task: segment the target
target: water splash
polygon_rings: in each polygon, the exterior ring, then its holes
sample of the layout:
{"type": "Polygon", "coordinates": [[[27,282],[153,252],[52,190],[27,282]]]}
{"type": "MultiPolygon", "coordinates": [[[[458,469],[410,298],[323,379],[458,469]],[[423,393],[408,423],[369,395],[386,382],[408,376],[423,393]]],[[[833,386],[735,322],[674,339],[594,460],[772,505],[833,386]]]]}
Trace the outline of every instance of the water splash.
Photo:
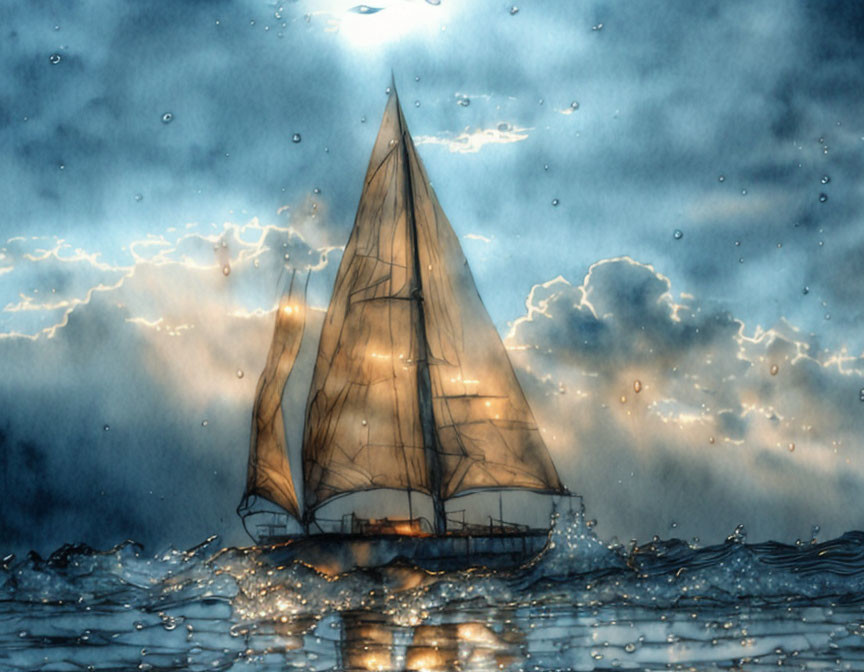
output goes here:
{"type": "Polygon", "coordinates": [[[6,557],[0,570],[0,669],[187,670],[276,669],[510,669],[665,669],[670,660],[684,669],[774,669],[787,663],[822,669],[855,669],[864,632],[860,624],[861,596],[864,592],[864,532],[851,532],[831,541],[790,546],[772,542],[749,544],[741,527],[722,544],[700,548],[676,538],[626,548],[602,541],[582,509],[555,514],[546,548],[527,564],[504,571],[478,570],[432,573],[406,564],[327,576],[302,563],[275,564],[268,548],[220,549],[216,536],[188,551],[171,550],[153,557],[131,541],[101,553],[83,545],[65,545],[45,560],[33,553],[19,561],[6,557]]]}

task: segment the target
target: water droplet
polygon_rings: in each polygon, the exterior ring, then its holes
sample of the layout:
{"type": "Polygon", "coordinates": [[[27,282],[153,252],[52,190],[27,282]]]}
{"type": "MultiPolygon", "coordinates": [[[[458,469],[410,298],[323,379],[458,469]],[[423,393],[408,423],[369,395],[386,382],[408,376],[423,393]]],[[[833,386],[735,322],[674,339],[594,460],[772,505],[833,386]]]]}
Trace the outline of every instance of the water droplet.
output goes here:
{"type": "Polygon", "coordinates": [[[820,180],[822,184],[828,184],[831,180],[830,176],[828,176],[827,174],[822,176],[821,180],[820,180]]]}
{"type": "Polygon", "coordinates": [[[107,424],[106,423],[103,427],[103,431],[107,432],[110,431],[110,426],[107,424]]]}
{"type": "Polygon", "coordinates": [[[167,124],[172,122],[173,118],[174,118],[172,113],[170,112],[166,112],[162,115],[161,119],[162,123],[167,124]]]}
{"type": "Polygon", "coordinates": [[[603,23],[599,23],[594,26],[592,26],[592,31],[601,31],[603,28],[603,23]]]}
{"type": "Polygon", "coordinates": [[[739,264],[743,264],[744,263],[744,259],[743,257],[739,257],[738,262],[739,264]]]}
{"type": "Polygon", "coordinates": [[[510,126],[507,122],[502,122],[497,125],[498,130],[502,132],[506,132],[510,130],[510,126]]]}
{"type": "Polygon", "coordinates": [[[362,426],[367,426],[367,420],[364,419],[360,421],[362,426]]]}
{"type": "Polygon", "coordinates": [[[727,537],[727,541],[742,543],[746,540],[747,532],[745,526],[742,524],[738,524],[731,535],[727,537]]]}
{"type": "Polygon", "coordinates": [[[677,240],[678,240],[682,239],[684,234],[682,233],[684,232],[679,229],[675,229],[673,233],[673,238],[677,240]]]}
{"type": "Polygon", "coordinates": [[[637,380],[634,381],[633,386],[634,390],[636,393],[640,393],[642,389],[642,385],[641,381],[637,379],[637,380]]]}
{"type": "Polygon", "coordinates": [[[320,188],[316,187],[313,188],[313,193],[316,194],[320,194],[321,192],[320,188]]]}
{"type": "Polygon", "coordinates": [[[552,206],[558,206],[560,202],[559,199],[555,198],[551,201],[552,206]]]}
{"type": "Polygon", "coordinates": [[[779,371],[779,367],[777,364],[773,364],[770,368],[770,373],[773,377],[777,375],[779,371]]]}
{"type": "Polygon", "coordinates": [[[864,402],[864,388],[861,388],[859,391],[859,401],[864,402]]]}
{"type": "Polygon", "coordinates": [[[710,435],[708,440],[710,444],[714,444],[715,442],[715,437],[710,435]]]}
{"type": "Polygon", "coordinates": [[[725,176],[721,174],[721,175],[718,176],[718,181],[722,183],[723,182],[725,182],[725,176]]]}
{"type": "Polygon", "coordinates": [[[238,379],[242,379],[244,376],[245,375],[243,370],[242,369],[238,369],[236,372],[236,375],[238,379]]]}
{"type": "Polygon", "coordinates": [[[230,275],[231,271],[230,265],[229,264],[225,264],[222,269],[223,275],[227,277],[228,276],[230,275]]]}
{"type": "Polygon", "coordinates": [[[675,521],[672,521],[670,524],[670,529],[677,529],[678,525],[679,524],[675,521]]]}
{"type": "Polygon", "coordinates": [[[570,109],[575,110],[579,109],[579,102],[577,101],[572,101],[570,105],[570,109]]]}
{"type": "Polygon", "coordinates": [[[139,193],[135,193],[137,194],[134,194],[134,200],[137,202],[139,202],[143,200],[143,195],[139,193]]]}
{"type": "Polygon", "coordinates": [[[831,318],[831,317],[830,313],[826,313],[824,317],[825,320],[830,320],[831,318]]]}
{"type": "Polygon", "coordinates": [[[420,76],[418,75],[416,76],[415,77],[415,82],[419,82],[420,80],[420,76]]]}
{"type": "Polygon", "coordinates": [[[794,442],[790,442],[787,447],[789,452],[794,452],[795,448],[795,444],[794,442]]]}
{"type": "Polygon", "coordinates": [[[391,93],[391,87],[387,86],[385,90],[385,94],[388,95],[391,93]]]}
{"type": "Polygon", "coordinates": [[[625,644],[624,648],[625,652],[630,653],[631,653],[635,652],[637,647],[634,643],[630,642],[626,644],[625,644]]]}
{"type": "Polygon", "coordinates": [[[206,419],[202,421],[201,426],[203,427],[207,427],[209,423],[210,422],[206,419]]]}
{"type": "Polygon", "coordinates": [[[620,402],[623,404],[626,403],[627,399],[628,398],[624,395],[623,394],[620,398],[620,402]]]}
{"type": "Polygon", "coordinates": [[[61,61],[61,57],[58,53],[54,53],[49,56],[49,62],[53,65],[57,64],[61,61]]]}
{"type": "Polygon", "coordinates": [[[63,170],[65,170],[65,164],[62,164],[62,163],[58,165],[58,169],[62,171],[63,170]]]}
{"type": "Polygon", "coordinates": [[[290,259],[290,255],[291,254],[287,253],[284,256],[284,260],[287,261],[291,260],[290,259]]]}
{"type": "Polygon", "coordinates": [[[295,132],[292,136],[292,142],[295,143],[300,143],[302,139],[300,134],[295,132]]]}
{"type": "Polygon", "coordinates": [[[366,117],[364,114],[362,117],[361,115],[360,122],[362,123],[366,123],[366,117]]]}
{"type": "Polygon", "coordinates": [[[470,100],[471,99],[466,96],[460,96],[457,100],[457,104],[463,107],[471,106],[470,105],[470,100]]]}
{"type": "Polygon", "coordinates": [[[741,190],[741,194],[743,195],[747,195],[747,189],[745,188],[741,190]]]}
{"type": "Polygon", "coordinates": [[[808,286],[804,286],[802,289],[802,294],[805,295],[809,294],[809,290],[810,291],[808,286]]]}
{"type": "Polygon", "coordinates": [[[824,203],[828,201],[828,196],[827,194],[823,192],[824,193],[820,193],[818,199],[820,203],[824,203]]]}
{"type": "Polygon", "coordinates": [[[741,246],[741,242],[740,240],[736,240],[734,243],[736,247],[740,247],[741,246]]]}
{"type": "Polygon", "coordinates": [[[549,165],[550,164],[546,163],[543,168],[544,168],[544,171],[548,171],[549,169],[549,165]]]}
{"type": "Polygon", "coordinates": [[[415,100],[414,102],[414,106],[417,108],[419,108],[421,106],[421,102],[419,100],[415,100]]]}
{"type": "Polygon", "coordinates": [[[519,10],[518,6],[514,5],[512,5],[509,11],[510,15],[516,15],[519,11],[519,10]]]}

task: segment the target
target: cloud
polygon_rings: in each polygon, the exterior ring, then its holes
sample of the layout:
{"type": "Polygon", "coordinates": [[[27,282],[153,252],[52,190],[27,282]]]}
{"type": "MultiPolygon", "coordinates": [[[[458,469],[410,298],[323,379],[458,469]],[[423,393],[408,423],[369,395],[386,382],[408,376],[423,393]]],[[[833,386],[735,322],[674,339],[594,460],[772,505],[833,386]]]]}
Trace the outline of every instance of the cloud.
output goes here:
{"type": "Polygon", "coordinates": [[[478,152],[487,145],[508,144],[522,141],[528,138],[528,132],[534,129],[518,127],[503,122],[494,128],[480,128],[472,130],[467,126],[463,132],[456,134],[445,134],[436,136],[426,135],[415,136],[414,140],[416,145],[432,144],[444,146],[452,153],[472,154],[478,152]]]}
{"type": "Polygon", "coordinates": [[[670,4],[649,15],[635,3],[551,3],[540,11],[459,3],[390,2],[374,15],[344,14],[357,2],[263,4],[138,2],[120,7],[66,2],[49,19],[24,0],[3,3],[0,139],[8,150],[0,256],[0,375],[11,470],[51,488],[15,495],[16,539],[69,541],[63,530],[86,529],[87,538],[191,533],[176,507],[203,512],[195,528],[205,537],[220,525],[204,462],[226,460],[232,480],[242,471],[244,428],[248,390],[284,260],[315,269],[309,293],[317,307],[327,305],[336,253],[348,234],[393,66],[409,120],[417,139],[449,150],[420,149],[456,233],[480,232],[495,245],[465,245],[472,271],[497,325],[513,319],[529,286],[536,285],[510,342],[572,487],[585,490],[602,524],[627,534],[650,534],[686,511],[691,529],[723,534],[756,511],[766,511],[760,536],[805,535],[811,517],[837,532],[853,526],[860,480],[854,458],[861,349],[862,171],[860,9],[850,2],[826,12],[818,2],[670,4]],[[116,473],[116,525],[84,495],[116,473]],[[148,487],[169,464],[172,490],[186,497],[152,505],[148,487]],[[625,254],[652,262],[655,270],[621,259],[594,266],[588,280],[576,279],[593,261],[625,254]],[[26,513],[33,498],[52,503],[38,518],[26,513]],[[204,412],[219,431],[219,444],[199,426],[204,412]],[[252,219],[283,208],[275,228],[252,219]],[[388,35],[378,45],[358,45],[377,32],[388,35]]]}
{"type": "Polygon", "coordinates": [[[855,527],[863,511],[843,504],[848,487],[864,485],[858,438],[864,430],[858,391],[864,386],[864,358],[823,351],[787,323],[753,331],[726,311],[703,306],[696,298],[673,294],[671,281],[651,267],[626,257],[605,260],[592,265],[580,286],[559,277],[533,288],[526,303],[527,313],[514,322],[506,340],[513,358],[527,382],[543,432],[569,486],[584,495],[609,532],[627,537],[653,528],[662,533],[673,519],[683,532],[718,540],[742,521],[760,538],[772,536],[788,539],[807,534],[810,525],[820,523],[829,535],[855,527]]]}
{"type": "MultiPolygon", "coordinates": [[[[7,242],[4,252],[12,270],[3,279],[11,286],[39,284],[3,310],[7,327],[0,339],[0,406],[6,410],[0,421],[5,499],[0,524],[6,550],[26,550],[25,544],[35,544],[42,553],[66,542],[79,540],[103,547],[131,537],[150,545],[191,544],[221,529],[231,542],[242,543],[232,512],[243,489],[252,398],[273,331],[273,310],[293,268],[329,288],[333,268],[326,262],[331,248],[312,248],[293,226],[265,225],[254,219],[205,234],[183,232],[130,244],[131,265],[114,266],[62,242],[26,239],[7,242]],[[21,321],[36,314],[44,320],[21,321]]],[[[291,446],[298,449],[303,402],[322,313],[312,310],[302,361],[287,396],[291,401],[291,446]]],[[[303,225],[299,213],[291,221],[303,225]]]]}

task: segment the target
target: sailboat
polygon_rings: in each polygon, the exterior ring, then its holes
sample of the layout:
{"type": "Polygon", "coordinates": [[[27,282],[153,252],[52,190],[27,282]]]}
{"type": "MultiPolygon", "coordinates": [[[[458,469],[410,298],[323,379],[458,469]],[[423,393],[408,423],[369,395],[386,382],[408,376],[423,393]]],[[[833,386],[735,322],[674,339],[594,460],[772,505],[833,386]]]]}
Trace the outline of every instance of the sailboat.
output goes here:
{"type": "Polygon", "coordinates": [[[245,495],[238,512],[245,521],[261,498],[276,505],[302,524],[303,534],[287,534],[288,526],[272,514],[253,537],[261,544],[284,547],[287,558],[314,559],[313,564],[344,568],[382,565],[400,557],[431,568],[510,565],[533,556],[545,546],[548,531],[489,517],[488,524],[454,520],[445,503],[469,494],[518,490],[570,497],[560,479],[501,340],[481,300],[460,244],[438,201],[409,132],[394,83],[391,89],[367,170],[353,228],[344,252],[322,328],[306,409],[302,449],[303,505],[298,498],[288,458],[281,407],[282,392],[299,350],[305,319],[305,292],[295,278],[280,302],[270,352],[256,392],[245,495]],[[408,495],[409,517],[361,518],[352,512],[329,524],[317,515],[321,507],[341,497],[374,490],[402,491],[408,495]],[[432,520],[413,514],[412,495],[431,499],[432,520]]]}

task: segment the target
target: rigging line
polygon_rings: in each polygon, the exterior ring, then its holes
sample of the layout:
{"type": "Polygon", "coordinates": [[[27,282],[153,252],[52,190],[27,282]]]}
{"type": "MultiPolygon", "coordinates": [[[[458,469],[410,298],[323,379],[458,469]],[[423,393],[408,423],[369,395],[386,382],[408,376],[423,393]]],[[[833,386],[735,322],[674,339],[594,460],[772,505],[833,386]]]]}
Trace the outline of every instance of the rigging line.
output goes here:
{"type": "MultiPolygon", "coordinates": [[[[446,414],[450,421],[448,425],[436,425],[436,436],[442,427],[454,427],[456,422],[452,409],[447,401],[446,395],[433,395],[433,399],[437,398],[439,399],[443,398],[444,402],[439,405],[446,414]]],[[[462,452],[462,456],[460,456],[460,462],[469,458],[469,451],[460,432],[454,432],[457,446],[462,452]]],[[[439,444],[437,458],[440,466],[443,451],[439,444]]],[[[457,352],[458,366],[461,375],[464,370],[461,361],[457,352]]],[[[435,329],[438,331],[439,342],[443,341],[443,337],[440,333],[440,327],[435,329]]],[[[439,473],[439,478],[438,489],[441,490],[443,485],[440,481],[442,477],[439,473]]],[[[438,386],[441,387],[440,372],[437,373],[438,382],[438,386]]],[[[431,198],[427,187],[424,183],[427,198],[431,198]]],[[[449,333],[453,333],[454,329],[452,324],[449,324],[449,333]]],[[[448,323],[452,322],[451,316],[447,314],[448,323]]],[[[449,486],[453,476],[452,474],[448,481],[447,486],[449,486]]],[[[467,472],[467,468],[462,475],[463,480],[467,472]]],[[[437,211],[435,214],[437,232],[437,211]]],[[[427,367],[428,365],[428,353],[427,355],[427,367]]],[[[438,263],[443,263],[440,259],[438,263]]]]}
{"type": "MultiPolygon", "coordinates": [[[[389,149],[382,158],[378,166],[377,166],[368,180],[364,181],[364,190],[372,181],[376,177],[378,172],[388,160],[391,154],[395,152],[396,148],[395,146],[389,149]]],[[[397,97],[397,104],[398,102],[398,95],[397,97]]],[[[401,129],[401,122],[400,127],[401,129]]]]}
{"type": "Polygon", "coordinates": [[[441,494],[441,466],[437,443],[431,385],[428,362],[428,343],[426,331],[426,321],[419,252],[411,166],[409,161],[408,148],[410,137],[404,126],[400,104],[394,86],[393,91],[396,98],[396,111],[399,127],[402,168],[405,177],[406,201],[406,213],[412,246],[414,279],[414,290],[416,294],[418,352],[419,356],[417,373],[418,389],[418,399],[422,436],[427,452],[427,463],[429,484],[432,494],[436,533],[442,534],[446,532],[446,515],[441,494]]]}
{"type": "MultiPolygon", "coordinates": [[[[390,360],[392,377],[391,381],[396,419],[397,442],[401,445],[401,455],[407,480],[409,503],[409,513],[411,509],[410,493],[412,488],[412,475],[409,465],[408,457],[405,450],[405,442],[400,412],[399,395],[399,388],[397,384],[397,377],[395,351],[395,336],[393,326],[393,303],[387,303],[387,309],[391,356],[390,360]]],[[[397,227],[393,227],[391,234],[390,248],[392,260],[397,227]]],[[[392,273],[387,277],[390,281],[389,294],[393,293],[392,273]]]]}
{"type": "MultiPolygon", "coordinates": [[[[445,487],[443,482],[442,465],[442,455],[444,454],[440,442],[440,436],[438,432],[444,425],[439,425],[435,422],[435,435],[439,442],[435,449],[437,454],[435,457],[439,468],[433,490],[442,495],[445,487]]],[[[462,452],[457,469],[462,468],[464,461],[469,460],[469,451],[460,432],[455,431],[455,439],[457,446],[462,452]]],[[[444,403],[439,404],[440,409],[446,414],[450,421],[447,427],[454,427],[456,422],[453,411],[445,397],[444,403]]],[[[449,328],[448,333],[454,333],[454,326],[452,323],[452,316],[447,313],[448,324],[449,328]]],[[[431,195],[427,183],[423,182],[422,185],[426,193],[426,198],[431,200],[431,195]]],[[[430,405],[435,398],[440,398],[444,395],[434,395],[430,382],[430,405]]],[[[440,326],[436,325],[439,343],[444,340],[440,331],[440,326]]],[[[435,219],[436,234],[438,230],[438,219],[437,210],[433,210],[435,219]]],[[[457,353],[458,364],[457,365],[461,374],[463,370],[461,359],[457,353]]],[[[470,465],[461,470],[463,471],[460,481],[464,478],[470,468],[470,465]]],[[[427,250],[431,253],[436,252],[435,247],[431,245],[427,245],[427,250]]],[[[436,372],[438,387],[441,387],[440,380],[440,372],[436,372]]],[[[451,475],[446,485],[448,490],[453,479],[453,475],[451,475]]],[[[417,234],[416,219],[414,221],[415,243],[417,234]]],[[[428,371],[429,357],[427,350],[426,357],[426,367],[428,371]]],[[[437,263],[441,264],[444,262],[439,258],[437,263]]],[[[407,157],[407,144],[406,142],[405,153],[407,157]]],[[[408,170],[410,176],[410,164],[408,170]]],[[[439,305],[443,304],[439,299],[439,305]]],[[[451,292],[454,296],[456,292],[451,292]]],[[[424,335],[426,335],[425,328],[424,329],[424,335]]]]}

